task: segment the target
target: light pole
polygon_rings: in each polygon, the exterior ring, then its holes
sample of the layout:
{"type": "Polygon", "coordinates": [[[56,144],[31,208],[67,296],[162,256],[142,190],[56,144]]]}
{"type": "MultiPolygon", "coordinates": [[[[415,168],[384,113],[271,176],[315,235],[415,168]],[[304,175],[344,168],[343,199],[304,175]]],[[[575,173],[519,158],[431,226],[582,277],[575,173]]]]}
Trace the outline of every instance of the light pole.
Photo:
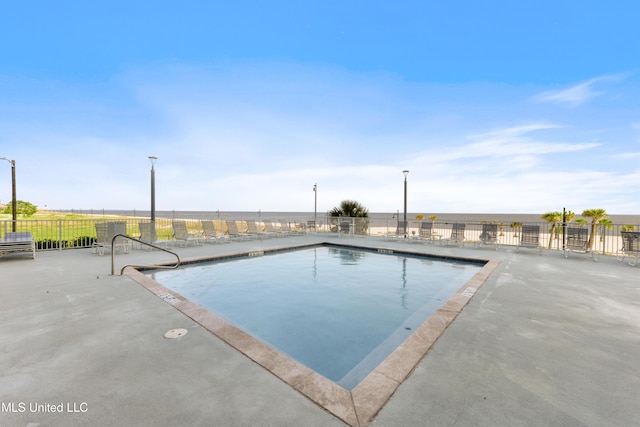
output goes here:
{"type": "Polygon", "coordinates": [[[409,172],[409,170],[403,170],[403,173],[405,177],[404,182],[404,238],[407,238],[407,176],[409,172]]]}
{"type": "Polygon", "coordinates": [[[315,183],[313,187],[314,195],[314,232],[317,231],[317,183],[315,183]]]}
{"type": "Polygon", "coordinates": [[[12,172],[12,231],[16,233],[17,211],[16,187],[15,164],[15,160],[10,160],[4,157],[3,156],[0,160],[5,160],[11,164],[12,172]]]}
{"type": "Polygon", "coordinates": [[[154,156],[149,156],[148,158],[150,159],[151,163],[151,222],[155,224],[155,171],[154,166],[155,162],[158,158],[154,156]]]}

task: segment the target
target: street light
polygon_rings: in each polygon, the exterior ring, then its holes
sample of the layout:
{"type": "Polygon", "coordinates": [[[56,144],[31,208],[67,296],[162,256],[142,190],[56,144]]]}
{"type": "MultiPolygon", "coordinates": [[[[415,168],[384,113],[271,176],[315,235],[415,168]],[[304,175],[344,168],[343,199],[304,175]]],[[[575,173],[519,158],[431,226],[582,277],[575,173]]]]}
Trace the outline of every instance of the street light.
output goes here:
{"type": "Polygon", "coordinates": [[[3,156],[0,160],[5,160],[11,164],[12,172],[12,231],[16,233],[17,211],[16,187],[15,164],[15,160],[10,160],[4,157],[3,156]]]}
{"type": "Polygon", "coordinates": [[[314,231],[318,230],[317,229],[317,183],[315,183],[313,187],[314,195],[314,231]]]}
{"type": "Polygon", "coordinates": [[[149,156],[148,158],[150,159],[151,163],[151,222],[155,224],[155,171],[154,166],[155,162],[158,158],[154,156],[149,156]]]}
{"type": "Polygon", "coordinates": [[[407,238],[407,176],[409,172],[409,170],[403,170],[403,173],[405,177],[404,184],[404,238],[407,238]]]}

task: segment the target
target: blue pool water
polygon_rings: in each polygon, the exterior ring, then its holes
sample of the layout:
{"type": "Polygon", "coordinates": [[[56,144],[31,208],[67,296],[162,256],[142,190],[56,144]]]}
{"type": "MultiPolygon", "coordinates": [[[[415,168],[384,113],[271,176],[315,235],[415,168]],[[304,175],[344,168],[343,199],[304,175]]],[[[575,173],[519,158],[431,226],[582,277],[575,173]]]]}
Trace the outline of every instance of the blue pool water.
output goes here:
{"type": "Polygon", "coordinates": [[[215,313],[229,322],[349,390],[353,388],[481,268],[480,264],[407,255],[387,254],[341,247],[321,246],[258,256],[226,260],[192,266],[177,270],[153,272],[154,279],[168,288],[215,313]]]}

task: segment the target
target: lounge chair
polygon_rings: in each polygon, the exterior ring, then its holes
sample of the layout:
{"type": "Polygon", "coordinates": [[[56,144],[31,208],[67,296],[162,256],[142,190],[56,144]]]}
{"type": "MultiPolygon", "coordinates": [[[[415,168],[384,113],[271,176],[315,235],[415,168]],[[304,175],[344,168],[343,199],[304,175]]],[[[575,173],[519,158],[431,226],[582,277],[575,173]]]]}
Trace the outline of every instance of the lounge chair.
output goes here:
{"type": "Polygon", "coordinates": [[[618,254],[618,258],[621,262],[628,258],[628,264],[634,266],[638,265],[638,259],[640,256],[640,232],[635,232],[621,231],[622,243],[622,247],[618,254]]]}
{"type": "Polygon", "coordinates": [[[226,220],[227,229],[227,233],[229,238],[237,240],[249,240],[257,236],[247,234],[249,233],[240,232],[238,228],[235,220],[226,220]]]}
{"type": "MultiPolygon", "coordinates": [[[[140,234],[141,232],[140,240],[146,243],[157,246],[167,248],[170,242],[166,240],[158,240],[156,231],[155,224],[151,222],[140,222],[139,224],[140,234]]],[[[153,248],[145,245],[144,248],[150,250],[153,248]]]]}
{"type": "Polygon", "coordinates": [[[113,238],[118,234],[126,235],[126,222],[117,222],[95,223],[96,233],[96,240],[92,245],[93,252],[97,253],[101,256],[104,255],[105,249],[108,248],[112,250],[128,253],[130,245],[129,241],[122,237],[118,237],[114,242],[113,238]]]}
{"type": "Polygon", "coordinates": [[[457,222],[453,223],[450,237],[442,239],[440,241],[447,244],[451,243],[458,244],[464,246],[465,237],[464,236],[466,224],[457,222]]]}
{"type": "Polygon", "coordinates": [[[482,224],[482,231],[478,238],[477,247],[481,244],[490,245],[495,245],[497,251],[499,247],[498,232],[498,224],[494,224],[488,223],[490,224],[482,224]]]}
{"type": "Polygon", "coordinates": [[[585,227],[566,227],[566,238],[563,253],[566,259],[568,257],[570,252],[584,253],[592,257],[594,261],[598,261],[598,253],[589,248],[588,243],[588,229],[585,227]]]}
{"type": "Polygon", "coordinates": [[[303,234],[303,231],[291,227],[289,222],[285,220],[284,220],[280,222],[280,229],[284,232],[292,235],[299,234],[303,234]]]}
{"type": "Polygon", "coordinates": [[[185,221],[172,221],[173,237],[179,244],[186,247],[192,242],[196,244],[196,245],[200,245],[202,240],[199,236],[191,235],[188,231],[185,221]]]}
{"type": "Polygon", "coordinates": [[[349,237],[353,237],[353,225],[351,221],[343,220],[338,223],[338,236],[345,235],[345,234],[349,237]]]}
{"type": "Polygon", "coordinates": [[[542,253],[542,248],[540,240],[540,225],[528,225],[523,225],[520,233],[521,237],[518,245],[515,252],[519,252],[520,248],[538,248],[540,256],[542,253]]]}
{"type": "Polygon", "coordinates": [[[396,240],[403,239],[405,236],[405,223],[408,230],[408,220],[407,222],[399,220],[398,219],[396,228],[394,232],[390,233],[388,233],[385,237],[391,240],[396,240]]]}
{"type": "Polygon", "coordinates": [[[268,221],[264,221],[265,231],[271,235],[278,237],[285,237],[289,234],[279,229],[275,228],[272,222],[267,220],[268,221]]]}
{"type": "Polygon", "coordinates": [[[260,238],[263,237],[274,237],[275,235],[266,231],[259,230],[258,227],[257,223],[253,220],[246,220],[247,228],[248,232],[250,235],[254,235],[260,238]]]}
{"type": "Polygon", "coordinates": [[[35,257],[35,243],[32,234],[29,232],[7,232],[4,237],[0,241],[0,256],[7,254],[19,252],[31,252],[33,260],[35,257]]]}
{"type": "Polygon", "coordinates": [[[223,234],[216,231],[215,226],[212,220],[202,220],[201,222],[203,229],[203,238],[205,243],[222,243],[229,242],[229,238],[223,234]]]}
{"type": "Polygon", "coordinates": [[[411,237],[412,241],[431,243],[441,237],[433,232],[433,222],[428,221],[424,221],[420,223],[418,230],[418,235],[411,237]]]}

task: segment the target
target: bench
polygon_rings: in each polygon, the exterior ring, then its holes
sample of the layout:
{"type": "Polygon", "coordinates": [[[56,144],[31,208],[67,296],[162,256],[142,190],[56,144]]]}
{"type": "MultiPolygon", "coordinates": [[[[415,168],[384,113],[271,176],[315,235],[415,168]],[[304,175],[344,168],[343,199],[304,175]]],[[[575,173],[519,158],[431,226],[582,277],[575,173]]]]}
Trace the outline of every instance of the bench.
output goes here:
{"type": "Polygon", "coordinates": [[[4,237],[0,241],[0,256],[11,253],[20,252],[32,252],[32,258],[35,259],[35,242],[30,232],[7,232],[4,237]]]}

